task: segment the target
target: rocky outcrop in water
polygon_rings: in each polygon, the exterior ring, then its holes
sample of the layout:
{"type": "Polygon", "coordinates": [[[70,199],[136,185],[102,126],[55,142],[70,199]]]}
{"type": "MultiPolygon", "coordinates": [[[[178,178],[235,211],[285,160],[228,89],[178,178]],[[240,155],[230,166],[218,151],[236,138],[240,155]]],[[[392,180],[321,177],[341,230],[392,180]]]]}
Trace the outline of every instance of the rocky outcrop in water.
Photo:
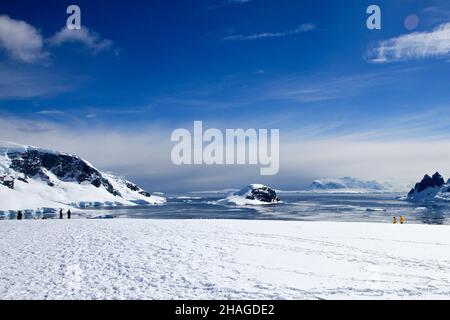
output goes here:
{"type": "Polygon", "coordinates": [[[428,188],[438,188],[442,187],[445,183],[445,181],[443,177],[438,173],[440,172],[436,172],[431,178],[429,175],[425,175],[423,179],[418,183],[416,183],[415,187],[409,192],[409,196],[415,194],[413,193],[418,193],[423,191],[427,189],[428,188]]]}
{"type": "Polygon", "coordinates": [[[415,185],[407,195],[407,199],[413,201],[443,200],[447,200],[450,199],[450,181],[446,184],[444,179],[442,175],[437,171],[433,176],[425,175],[423,179],[415,185]]]}

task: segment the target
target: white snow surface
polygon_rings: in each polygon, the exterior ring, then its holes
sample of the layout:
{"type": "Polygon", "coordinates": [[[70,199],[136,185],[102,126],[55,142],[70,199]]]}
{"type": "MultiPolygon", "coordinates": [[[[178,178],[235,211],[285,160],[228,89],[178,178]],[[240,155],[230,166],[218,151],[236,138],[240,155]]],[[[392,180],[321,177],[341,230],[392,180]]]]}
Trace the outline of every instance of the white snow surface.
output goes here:
{"type": "MultiPolygon", "coordinates": [[[[110,193],[102,186],[98,188],[89,183],[79,183],[72,181],[67,181],[61,180],[48,170],[44,170],[49,177],[54,186],[49,186],[47,182],[37,178],[28,178],[28,183],[16,179],[24,175],[14,171],[10,167],[11,162],[7,153],[16,152],[25,152],[28,150],[36,150],[47,153],[68,155],[79,158],[73,155],[59,152],[52,150],[43,149],[30,146],[24,146],[9,142],[0,141],[0,175],[5,174],[16,178],[14,182],[14,189],[10,189],[5,186],[0,184],[0,214],[10,211],[24,210],[25,211],[44,211],[50,209],[60,209],[106,206],[126,205],[130,206],[138,204],[163,204],[167,199],[154,195],[147,197],[129,189],[125,186],[126,180],[112,175],[101,172],[102,176],[106,178],[111,184],[117,190],[121,193],[122,197],[116,196],[110,193]]],[[[88,165],[94,168],[91,164],[83,159],[88,165]]]]}
{"type": "Polygon", "coordinates": [[[76,219],[72,220],[42,220],[4,221],[0,223],[2,238],[0,245],[0,299],[348,299],[450,299],[450,227],[446,226],[316,222],[211,220],[148,220],[126,219],[98,220],[76,219]]]}

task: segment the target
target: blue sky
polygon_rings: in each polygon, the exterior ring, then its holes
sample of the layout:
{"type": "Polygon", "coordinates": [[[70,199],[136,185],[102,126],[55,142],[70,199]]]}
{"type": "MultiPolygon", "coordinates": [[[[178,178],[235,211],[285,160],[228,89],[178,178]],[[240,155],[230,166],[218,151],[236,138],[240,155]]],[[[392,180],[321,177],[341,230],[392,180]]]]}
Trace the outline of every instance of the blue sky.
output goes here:
{"type": "Polygon", "coordinates": [[[287,188],[302,187],[311,179],[327,176],[353,175],[376,179],[417,179],[428,170],[439,170],[450,173],[443,165],[448,159],[441,152],[448,140],[450,89],[450,4],[442,0],[363,1],[359,0],[333,1],[218,0],[214,1],[132,1],[18,1],[0,2],[0,93],[1,139],[56,148],[80,154],[101,167],[132,178],[150,188],[171,189],[178,181],[188,188],[234,187],[258,179],[287,188]],[[176,128],[192,126],[193,120],[203,120],[207,126],[222,128],[280,128],[282,135],[282,167],[278,176],[262,178],[257,175],[258,168],[173,168],[170,163],[170,132],[176,128]],[[66,9],[69,4],[78,4],[82,11],[83,36],[75,41],[62,32],[67,16],[66,9]],[[372,4],[380,5],[382,12],[382,30],[368,30],[366,8],[372,4]],[[386,162],[383,170],[372,170],[381,160],[362,149],[367,146],[386,162]],[[419,149],[431,145],[432,154],[424,158],[419,149]],[[10,28],[17,28],[24,33],[11,37],[10,28]],[[405,165],[412,156],[417,158],[405,165]],[[130,161],[131,156],[141,160],[130,161]]]}

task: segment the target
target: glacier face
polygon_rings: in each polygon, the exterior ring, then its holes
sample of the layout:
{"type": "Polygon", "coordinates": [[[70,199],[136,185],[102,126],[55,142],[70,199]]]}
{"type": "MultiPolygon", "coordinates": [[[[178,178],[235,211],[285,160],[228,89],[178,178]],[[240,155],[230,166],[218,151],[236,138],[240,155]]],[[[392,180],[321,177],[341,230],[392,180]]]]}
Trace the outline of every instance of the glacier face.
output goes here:
{"type": "Polygon", "coordinates": [[[161,204],[165,202],[164,198],[152,195],[131,182],[113,175],[104,173],[97,169],[89,163],[78,156],[29,146],[24,146],[0,141],[0,210],[6,211],[11,210],[33,210],[45,208],[55,208],[103,206],[149,204],[161,204]]]}

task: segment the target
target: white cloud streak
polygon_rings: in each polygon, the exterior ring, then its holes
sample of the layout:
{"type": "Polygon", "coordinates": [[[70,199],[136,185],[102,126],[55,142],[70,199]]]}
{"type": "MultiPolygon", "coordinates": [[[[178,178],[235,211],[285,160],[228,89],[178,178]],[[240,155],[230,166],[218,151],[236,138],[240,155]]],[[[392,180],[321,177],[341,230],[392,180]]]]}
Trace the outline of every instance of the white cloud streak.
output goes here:
{"type": "Polygon", "coordinates": [[[420,14],[422,17],[422,22],[429,26],[435,26],[439,24],[446,23],[450,22],[450,6],[448,1],[435,1],[431,5],[421,10],[420,14]]]}
{"type": "Polygon", "coordinates": [[[40,62],[46,59],[50,55],[46,50],[46,45],[53,47],[61,46],[67,43],[79,43],[85,46],[91,54],[96,55],[104,51],[111,50],[114,46],[113,41],[108,39],[104,39],[97,33],[84,27],[80,30],[69,30],[65,27],[48,39],[44,39],[39,30],[33,26],[24,21],[13,19],[6,15],[0,15],[0,50],[5,52],[11,60],[29,64],[40,62]]]}
{"type": "Polygon", "coordinates": [[[34,63],[42,60],[48,55],[44,50],[43,39],[39,31],[25,21],[15,20],[5,15],[0,15],[0,49],[4,50],[11,59],[26,63],[34,63]]]}
{"type": "MultiPolygon", "coordinates": [[[[430,114],[417,116],[415,120],[411,117],[392,122],[375,132],[369,128],[361,129],[350,135],[311,135],[311,129],[305,128],[301,131],[282,131],[280,151],[281,166],[279,174],[271,177],[260,177],[259,166],[176,166],[171,163],[170,152],[173,145],[170,141],[170,132],[179,126],[151,124],[131,130],[89,124],[54,123],[47,121],[0,117],[0,135],[1,139],[74,153],[87,159],[100,169],[114,172],[142,184],[150,191],[191,190],[237,188],[249,183],[258,182],[265,183],[281,189],[298,189],[307,185],[314,179],[328,177],[353,176],[365,179],[404,181],[414,182],[426,173],[440,171],[447,176],[450,174],[450,155],[447,151],[450,147],[448,136],[438,137],[430,133],[435,127],[429,127],[429,120],[434,117],[430,114]]],[[[181,127],[191,128],[193,123],[187,123],[181,127]]],[[[250,127],[248,123],[240,123],[243,128],[250,127]]],[[[223,124],[217,128],[226,128],[229,124],[223,124]]]]}
{"type": "Polygon", "coordinates": [[[108,39],[104,39],[97,33],[92,31],[85,27],[79,30],[70,30],[64,27],[52,37],[49,40],[49,44],[52,46],[60,46],[67,43],[80,43],[84,45],[92,54],[96,54],[113,48],[113,42],[108,39]]]}
{"type": "Polygon", "coordinates": [[[408,60],[429,58],[448,57],[450,54],[450,23],[446,23],[439,26],[432,31],[428,32],[415,32],[379,42],[377,46],[369,51],[369,60],[373,62],[384,63],[388,62],[408,60]]]}
{"type": "Polygon", "coordinates": [[[66,112],[59,110],[43,110],[36,112],[36,114],[46,116],[63,116],[67,114],[66,112]]]}
{"type": "Polygon", "coordinates": [[[247,35],[237,34],[239,35],[232,35],[224,37],[223,40],[230,41],[239,41],[254,40],[272,38],[276,38],[294,35],[311,31],[315,29],[315,26],[312,24],[303,24],[296,29],[277,32],[267,32],[255,34],[247,35]]]}
{"type": "Polygon", "coordinates": [[[247,3],[252,1],[254,0],[228,0],[228,3],[241,4],[247,3]]]}
{"type": "MultiPolygon", "coordinates": [[[[372,89],[377,86],[384,85],[388,83],[392,83],[392,78],[399,73],[395,70],[390,70],[389,73],[381,72],[374,72],[362,74],[358,74],[347,76],[336,76],[332,77],[328,76],[320,77],[293,77],[272,83],[268,87],[263,89],[271,99],[297,102],[304,103],[337,100],[360,95],[362,93],[372,89]]],[[[401,71],[405,73],[408,71],[401,71]]]]}

